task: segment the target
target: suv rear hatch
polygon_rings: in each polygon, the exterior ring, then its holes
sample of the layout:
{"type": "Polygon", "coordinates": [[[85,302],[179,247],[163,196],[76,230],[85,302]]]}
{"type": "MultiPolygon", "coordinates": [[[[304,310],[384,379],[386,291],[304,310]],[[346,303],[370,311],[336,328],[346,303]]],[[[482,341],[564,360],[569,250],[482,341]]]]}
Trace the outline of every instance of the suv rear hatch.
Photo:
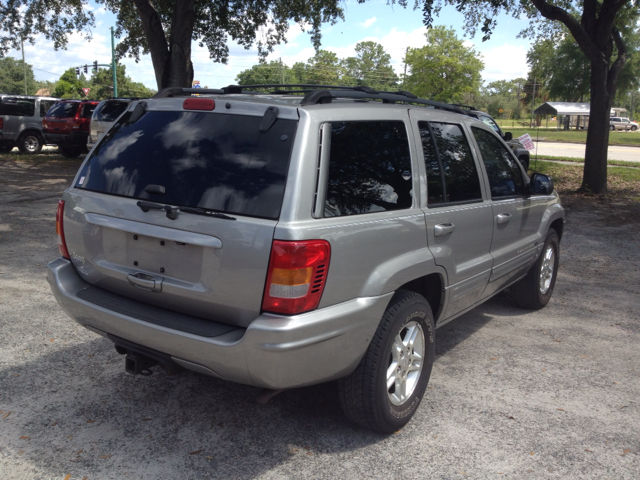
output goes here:
{"type": "Polygon", "coordinates": [[[194,107],[193,98],[139,102],[132,105],[101,140],[81,168],[74,186],[66,194],[64,228],[69,252],[76,269],[86,281],[98,287],[144,302],[204,318],[246,327],[260,312],[275,226],[279,217],[292,147],[298,122],[297,109],[280,106],[278,118],[265,132],[261,125],[266,105],[220,100],[212,111],[183,110],[183,103],[194,107]]]}

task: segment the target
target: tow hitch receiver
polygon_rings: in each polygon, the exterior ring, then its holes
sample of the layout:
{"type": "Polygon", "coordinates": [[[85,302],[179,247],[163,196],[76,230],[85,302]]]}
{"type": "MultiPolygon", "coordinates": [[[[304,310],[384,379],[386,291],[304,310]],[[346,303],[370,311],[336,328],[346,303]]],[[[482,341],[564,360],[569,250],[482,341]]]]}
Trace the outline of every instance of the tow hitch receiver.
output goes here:
{"type": "Polygon", "coordinates": [[[126,372],[134,375],[139,374],[147,376],[151,375],[153,372],[150,368],[158,363],[153,359],[137,352],[131,351],[130,353],[128,350],[125,359],[125,368],[126,372]]]}
{"type": "Polygon", "coordinates": [[[148,376],[153,374],[152,367],[156,365],[160,365],[165,370],[167,374],[172,375],[180,372],[184,369],[179,365],[168,355],[133,343],[108,334],[109,339],[114,342],[116,351],[120,354],[125,355],[125,372],[135,375],[139,374],[148,376]]]}

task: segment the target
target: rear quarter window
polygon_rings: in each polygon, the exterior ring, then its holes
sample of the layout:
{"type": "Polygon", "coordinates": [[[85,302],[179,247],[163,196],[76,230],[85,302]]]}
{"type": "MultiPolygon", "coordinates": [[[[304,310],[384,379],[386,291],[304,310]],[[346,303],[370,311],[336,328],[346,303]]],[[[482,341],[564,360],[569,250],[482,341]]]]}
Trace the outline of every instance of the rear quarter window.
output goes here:
{"type": "Polygon", "coordinates": [[[30,117],[34,116],[35,108],[35,99],[29,99],[13,97],[4,97],[0,104],[0,115],[19,116],[23,116],[30,117]]]}
{"type": "Polygon", "coordinates": [[[198,207],[214,211],[273,219],[279,218],[292,146],[298,121],[278,119],[266,133],[258,132],[262,117],[225,114],[176,111],[149,111],[133,123],[128,123],[132,112],[126,112],[98,144],[82,170],[76,187],[94,191],[177,206],[198,207]],[[165,187],[165,195],[149,194],[144,190],[147,185],[160,185],[165,187]]]}
{"type": "Polygon", "coordinates": [[[402,121],[352,121],[350,122],[332,122],[331,127],[331,144],[329,172],[324,213],[325,217],[352,215],[411,208],[413,202],[412,187],[412,173],[410,153],[406,127],[402,121]]]}
{"type": "Polygon", "coordinates": [[[114,122],[127,108],[129,104],[128,102],[112,101],[108,101],[98,106],[94,112],[92,119],[97,121],[104,122],[114,122]]]}

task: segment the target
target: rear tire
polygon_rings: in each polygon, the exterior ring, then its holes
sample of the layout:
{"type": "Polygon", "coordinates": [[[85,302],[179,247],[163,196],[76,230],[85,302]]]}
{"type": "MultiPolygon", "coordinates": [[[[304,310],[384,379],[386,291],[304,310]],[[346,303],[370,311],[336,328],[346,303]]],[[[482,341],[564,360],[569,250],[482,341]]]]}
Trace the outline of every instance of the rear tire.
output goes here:
{"type": "Polygon", "coordinates": [[[35,154],[39,153],[42,149],[43,145],[43,141],[39,134],[35,133],[28,132],[21,135],[18,141],[18,147],[21,152],[25,154],[35,154]]]}
{"type": "Polygon", "coordinates": [[[559,239],[555,229],[550,229],[547,234],[541,254],[529,271],[526,276],[511,287],[511,296],[515,303],[520,307],[528,309],[538,310],[546,306],[552,295],[557,275],[559,264],[559,239]]]}
{"type": "Polygon", "coordinates": [[[430,306],[424,297],[414,292],[399,290],[392,299],[364,356],[355,371],[347,377],[339,380],[339,390],[341,405],[346,416],[356,423],[380,433],[392,433],[400,429],[409,422],[419,405],[428,383],[435,356],[435,326],[430,306]]]}
{"type": "Polygon", "coordinates": [[[74,149],[70,149],[62,147],[59,147],[58,149],[61,155],[67,158],[76,158],[82,153],[80,150],[74,149]]]}

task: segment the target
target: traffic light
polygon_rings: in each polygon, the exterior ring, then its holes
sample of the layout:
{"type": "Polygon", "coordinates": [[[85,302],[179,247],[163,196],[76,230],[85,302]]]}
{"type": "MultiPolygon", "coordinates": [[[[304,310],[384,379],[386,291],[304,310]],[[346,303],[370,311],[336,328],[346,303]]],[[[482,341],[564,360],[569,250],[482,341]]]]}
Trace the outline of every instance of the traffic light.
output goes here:
{"type": "Polygon", "coordinates": [[[80,67],[75,67],[76,76],[79,76],[80,74],[80,67]]]}
{"type": "Polygon", "coordinates": [[[88,67],[85,63],[84,68],[84,72],[85,74],[88,73],[88,67]]]}
{"type": "Polygon", "coordinates": [[[93,66],[93,71],[96,72],[98,71],[98,61],[94,61],[93,66]]]}

